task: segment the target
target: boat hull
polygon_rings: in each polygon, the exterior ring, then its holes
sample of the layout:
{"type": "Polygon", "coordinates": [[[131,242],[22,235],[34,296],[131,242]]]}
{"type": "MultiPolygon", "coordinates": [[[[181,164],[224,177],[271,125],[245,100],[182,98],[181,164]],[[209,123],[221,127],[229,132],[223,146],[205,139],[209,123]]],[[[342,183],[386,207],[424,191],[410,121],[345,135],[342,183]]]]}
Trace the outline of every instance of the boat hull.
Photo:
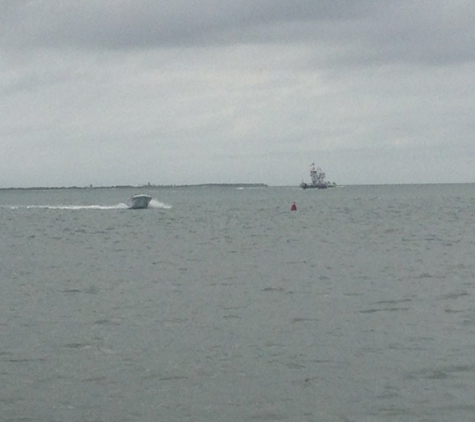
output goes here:
{"type": "Polygon", "coordinates": [[[150,202],[152,198],[152,197],[148,195],[138,194],[140,195],[135,195],[128,200],[128,205],[129,209],[144,209],[148,208],[150,202]]]}

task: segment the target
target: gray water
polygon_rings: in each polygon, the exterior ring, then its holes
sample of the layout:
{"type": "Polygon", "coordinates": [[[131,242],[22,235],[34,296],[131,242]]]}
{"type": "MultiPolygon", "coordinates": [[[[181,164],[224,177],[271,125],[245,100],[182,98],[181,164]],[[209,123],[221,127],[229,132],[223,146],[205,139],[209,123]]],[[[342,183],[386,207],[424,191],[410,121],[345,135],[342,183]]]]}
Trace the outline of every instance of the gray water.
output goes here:
{"type": "Polygon", "coordinates": [[[124,204],[134,189],[0,191],[0,421],[80,422],[119,421],[324,421],[350,422],[387,421],[475,421],[475,185],[454,185],[342,187],[320,191],[270,187],[261,189],[201,188],[151,189],[152,209],[127,211],[124,204]],[[288,211],[295,200],[299,211],[288,211]]]}

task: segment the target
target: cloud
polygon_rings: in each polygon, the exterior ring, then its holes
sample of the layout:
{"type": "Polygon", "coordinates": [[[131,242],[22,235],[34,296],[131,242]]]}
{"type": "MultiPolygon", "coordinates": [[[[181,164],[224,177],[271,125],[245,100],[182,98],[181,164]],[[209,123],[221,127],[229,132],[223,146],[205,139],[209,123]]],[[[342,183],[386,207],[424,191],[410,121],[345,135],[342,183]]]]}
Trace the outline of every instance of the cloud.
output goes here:
{"type": "MultiPolygon", "coordinates": [[[[246,180],[288,185],[307,177],[306,163],[317,160],[334,181],[361,183],[409,180],[403,163],[405,155],[420,158],[421,180],[441,181],[446,176],[432,170],[438,161],[421,158],[450,149],[450,166],[471,158],[474,108],[473,84],[475,3],[467,1],[325,1],[179,1],[172,2],[131,0],[65,2],[57,0],[27,1],[0,1],[0,76],[0,102],[1,176],[13,185],[34,183],[40,173],[44,184],[132,183],[138,179],[159,183],[202,183],[224,179],[230,182],[246,180]],[[26,164],[21,170],[9,164],[19,155],[26,164]],[[386,169],[391,161],[395,170],[381,177],[374,175],[386,169]]],[[[458,180],[474,180],[467,170],[455,172],[458,180]]]]}
{"type": "Polygon", "coordinates": [[[296,0],[291,6],[287,2],[278,0],[240,1],[225,0],[221,1],[209,0],[199,1],[177,0],[173,2],[159,1],[138,1],[126,0],[100,1],[85,0],[75,3],[51,0],[49,1],[20,1],[8,7],[3,20],[9,41],[19,46],[40,45],[50,46],[71,45],[93,48],[119,49],[126,48],[148,48],[174,46],[207,45],[211,43],[226,44],[242,41],[262,41],[267,42],[274,37],[286,39],[289,34],[277,31],[273,33],[266,30],[287,23],[322,22],[328,20],[350,19],[363,15],[365,10],[369,10],[369,2],[361,1],[356,4],[352,1],[326,1],[296,0]]]}
{"type": "Polygon", "coordinates": [[[475,4],[469,1],[457,0],[449,3],[441,0],[414,2],[407,0],[381,2],[344,0],[330,1],[297,0],[291,3],[280,0],[237,1],[227,0],[220,1],[210,0],[195,2],[180,0],[172,2],[119,0],[99,1],[85,0],[75,3],[55,0],[9,2],[3,17],[3,46],[16,48],[74,48],[96,50],[114,50],[192,47],[220,45],[233,46],[240,44],[308,44],[333,51],[335,60],[365,63],[401,61],[433,63],[473,60],[474,54],[472,46],[475,33],[471,18],[475,11],[475,4]]]}

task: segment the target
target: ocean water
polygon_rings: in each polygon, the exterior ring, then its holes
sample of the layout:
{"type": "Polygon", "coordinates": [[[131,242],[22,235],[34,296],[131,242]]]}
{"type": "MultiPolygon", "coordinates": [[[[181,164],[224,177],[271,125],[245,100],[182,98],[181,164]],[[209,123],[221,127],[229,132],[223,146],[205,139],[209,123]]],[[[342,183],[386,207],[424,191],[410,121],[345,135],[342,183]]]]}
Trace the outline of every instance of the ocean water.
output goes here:
{"type": "Polygon", "coordinates": [[[324,422],[475,421],[475,184],[459,185],[349,186],[319,191],[285,187],[250,189],[203,187],[151,189],[152,207],[146,210],[127,210],[124,202],[136,191],[131,189],[51,190],[0,190],[0,421],[46,422],[204,421],[320,421],[324,422]],[[299,211],[289,212],[293,200],[299,211]]]}

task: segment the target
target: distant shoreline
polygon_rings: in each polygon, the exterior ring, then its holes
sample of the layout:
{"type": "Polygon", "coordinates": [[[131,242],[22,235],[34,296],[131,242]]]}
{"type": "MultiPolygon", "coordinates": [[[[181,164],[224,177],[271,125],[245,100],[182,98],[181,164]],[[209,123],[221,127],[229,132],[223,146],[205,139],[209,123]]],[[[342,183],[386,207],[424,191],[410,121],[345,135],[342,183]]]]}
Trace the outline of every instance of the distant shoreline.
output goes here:
{"type": "Polygon", "coordinates": [[[261,183],[209,183],[205,184],[176,185],[154,185],[150,184],[144,185],[126,185],[104,186],[92,186],[94,185],[79,187],[80,186],[48,187],[18,187],[0,188],[0,191],[13,190],[59,190],[76,189],[80,190],[97,189],[151,189],[174,188],[182,188],[205,187],[222,187],[241,188],[239,187],[248,188],[259,188],[268,187],[268,185],[261,183]]]}

